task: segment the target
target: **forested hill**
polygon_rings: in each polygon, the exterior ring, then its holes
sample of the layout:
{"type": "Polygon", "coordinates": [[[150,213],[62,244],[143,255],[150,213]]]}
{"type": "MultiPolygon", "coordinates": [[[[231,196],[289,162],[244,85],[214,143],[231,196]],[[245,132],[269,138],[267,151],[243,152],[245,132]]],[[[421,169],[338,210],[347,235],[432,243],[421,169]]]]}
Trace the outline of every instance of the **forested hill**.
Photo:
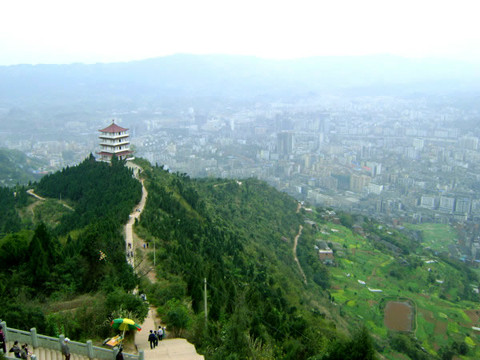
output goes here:
{"type": "Polygon", "coordinates": [[[33,184],[34,190],[46,199],[40,200],[27,196],[25,187],[3,188],[0,192],[0,300],[0,319],[5,320],[9,326],[27,330],[35,326],[40,333],[56,336],[63,333],[77,340],[105,338],[112,333],[107,320],[113,316],[130,316],[141,322],[147,311],[146,305],[138,297],[128,293],[139,283],[132,269],[125,261],[125,243],[122,232],[128,215],[141,198],[141,184],[133,177],[133,173],[123,162],[115,161],[111,164],[98,162],[91,156],[80,164],[45,177],[37,184],[33,184]]]}
{"type": "MultiPolygon", "coordinates": [[[[144,284],[152,302],[160,306],[160,314],[170,328],[179,323],[171,319],[182,318],[184,334],[210,359],[298,359],[371,358],[373,354],[372,342],[364,330],[351,340],[347,340],[335,330],[336,326],[346,329],[341,323],[335,324],[328,308],[332,308],[325,288],[328,284],[328,271],[313,255],[302,264],[307,277],[306,284],[293,254],[294,239],[305,222],[296,200],[256,179],[237,180],[219,179],[192,179],[184,174],[172,174],[160,167],[143,163],[144,174],[149,195],[146,207],[136,228],[138,234],[156,244],[156,258],[159,283],[152,285],[144,284]],[[203,295],[204,277],[207,281],[208,305],[208,327],[204,326],[204,306],[203,295]]],[[[305,228],[303,237],[312,238],[311,230],[305,228]]]]}
{"type": "Polygon", "coordinates": [[[82,227],[98,219],[108,218],[119,225],[125,223],[131,210],[141,200],[141,184],[132,177],[132,171],[125,167],[123,163],[115,158],[111,165],[106,163],[96,161],[91,153],[90,156],[79,165],[65,168],[60,172],[48,175],[42,178],[35,189],[38,194],[43,196],[70,200],[74,203],[75,211],[64,216],[58,230],[64,233],[74,228],[82,227]]]}

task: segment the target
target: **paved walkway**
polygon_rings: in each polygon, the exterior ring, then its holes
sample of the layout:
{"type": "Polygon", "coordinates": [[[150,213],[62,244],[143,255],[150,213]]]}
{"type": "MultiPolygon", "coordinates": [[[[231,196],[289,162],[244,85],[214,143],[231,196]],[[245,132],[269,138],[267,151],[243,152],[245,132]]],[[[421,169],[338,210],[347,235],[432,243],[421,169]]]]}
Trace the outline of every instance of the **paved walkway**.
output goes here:
{"type": "Polygon", "coordinates": [[[135,208],[133,212],[129,215],[129,219],[125,226],[125,234],[127,261],[133,268],[135,267],[134,256],[135,247],[133,241],[133,227],[135,220],[139,218],[145,206],[146,201],[148,194],[143,184],[143,181],[141,181],[142,185],[142,197],[140,202],[135,208]]]}
{"type": "MultiPolygon", "coordinates": [[[[138,350],[144,350],[145,358],[147,360],[161,359],[162,360],[203,360],[205,356],[197,354],[196,350],[193,344],[184,339],[179,338],[169,339],[167,330],[167,338],[159,342],[158,346],[154,349],[150,349],[150,345],[148,341],[150,330],[156,330],[160,325],[160,319],[156,318],[156,309],[151,305],[147,317],[141,325],[143,331],[135,332],[135,345],[138,350]]],[[[144,208],[148,194],[142,180],[142,197],[140,203],[136,206],[125,227],[126,251],[134,251],[139,248],[143,251],[142,246],[138,244],[134,244],[133,231],[133,225],[136,218],[139,218],[144,208]],[[131,243],[131,247],[127,244],[131,243]]],[[[127,166],[134,168],[136,178],[141,168],[134,164],[127,162],[127,166]]],[[[128,263],[135,268],[134,256],[127,256],[128,263]]],[[[153,273],[149,277],[150,281],[155,281],[155,277],[153,273]]]]}
{"type": "Polygon", "coordinates": [[[148,360],[160,359],[175,360],[202,360],[204,359],[203,355],[197,354],[194,346],[186,340],[179,338],[170,339],[168,338],[158,342],[158,346],[153,349],[150,349],[150,345],[148,341],[148,336],[151,330],[158,329],[159,323],[158,319],[154,318],[156,309],[154,307],[150,307],[148,316],[147,317],[142,325],[142,332],[135,332],[135,344],[138,350],[144,350],[145,359],[148,360]]]}

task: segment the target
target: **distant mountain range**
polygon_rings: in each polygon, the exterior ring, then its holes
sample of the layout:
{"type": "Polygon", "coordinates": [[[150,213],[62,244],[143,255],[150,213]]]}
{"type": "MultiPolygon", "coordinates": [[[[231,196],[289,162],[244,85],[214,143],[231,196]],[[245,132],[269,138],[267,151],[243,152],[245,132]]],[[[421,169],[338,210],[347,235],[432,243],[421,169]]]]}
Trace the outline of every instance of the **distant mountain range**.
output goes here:
{"type": "Polygon", "coordinates": [[[126,101],[189,98],[212,98],[243,100],[290,98],[324,93],[375,94],[397,94],[406,95],[418,92],[446,93],[454,91],[466,91],[480,88],[480,65],[449,60],[421,59],[408,59],[395,56],[317,57],[292,60],[272,60],[243,56],[211,55],[186,55],[182,54],[125,63],[53,65],[28,65],[0,66],[0,105],[24,104],[28,102],[35,104],[55,104],[60,102],[80,104],[101,99],[105,101],[126,101]]]}
{"type": "Polygon", "coordinates": [[[37,181],[42,176],[33,172],[38,169],[38,168],[45,165],[44,161],[28,157],[28,156],[20,151],[4,149],[0,148],[0,186],[13,186],[17,184],[26,184],[30,181],[37,181]]]}

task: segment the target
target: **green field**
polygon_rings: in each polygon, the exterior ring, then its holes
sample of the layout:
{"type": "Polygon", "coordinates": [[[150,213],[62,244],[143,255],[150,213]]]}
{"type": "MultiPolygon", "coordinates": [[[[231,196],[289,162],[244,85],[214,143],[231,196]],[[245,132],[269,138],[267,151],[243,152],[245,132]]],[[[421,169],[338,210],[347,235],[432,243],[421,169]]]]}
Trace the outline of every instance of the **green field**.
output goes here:
{"type": "Polygon", "coordinates": [[[416,225],[410,224],[405,225],[408,229],[417,230],[421,231],[423,236],[423,243],[424,247],[428,247],[436,251],[448,251],[448,245],[455,244],[457,243],[457,235],[454,229],[450,225],[446,224],[425,223],[416,225]]]}

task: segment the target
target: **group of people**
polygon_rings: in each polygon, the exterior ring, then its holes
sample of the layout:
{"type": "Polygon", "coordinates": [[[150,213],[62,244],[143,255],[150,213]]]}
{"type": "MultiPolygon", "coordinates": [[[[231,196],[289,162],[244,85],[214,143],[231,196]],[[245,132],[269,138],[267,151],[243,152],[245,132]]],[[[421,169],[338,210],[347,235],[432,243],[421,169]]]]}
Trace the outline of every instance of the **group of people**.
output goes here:
{"type": "MultiPolygon", "coordinates": [[[[14,341],[14,345],[12,347],[9,351],[10,353],[14,353],[15,358],[27,360],[33,353],[30,352],[26,343],[20,346],[18,341],[14,341]]],[[[70,360],[71,352],[70,354],[69,344],[70,340],[67,336],[63,341],[61,345],[61,350],[62,354],[66,360],[70,360]]],[[[3,331],[3,327],[4,326],[0,325],[0,350],[3,350],[4,355],[7,353],[6,348],[6,342],[5,335],[3,331]]],[[[123,360],[122,346],[120,346],[119,350],[116,356],[116,360],[123,360]]],[[[163,336],[163,331],[160,326],[158,330],[162,330],[162,334],[163,336]]]]}
{"type": "Polygon", "coordinates": [[[159,340],[161,341],[166,334],[166,330],[165,327],[161,328],[163,327],[159,326],[157,331],[151,330],[149,335],[148,340],[150,344],[150,348],[153,349],[157,346],[158,346],[158,342],[159,340]]]}
{"type": "MultiPolygon", "coordinates": [[[[20,346],[18,341],[15,341],[13,346],[12,347],[9,351],[10,353],[14,353],[15,358],[24,359],[29,359],[27,358],[33,354],[29,351],[28,346],[26,343],[20,346]]],[[[6,340],[2,325],[0,325],[0,350],[2,350],[5,355],[7,354],[6,345],[6,340]]]]}
{"type": "Polygon", "coordinates": [[[13,352],[15,357],[15,358],[27,360],[26,359],[33,354],[29,351],[28,346],[26,343],[20,346],[22,347],[20,348],[18,341],[15,341],[13,346],[12,347],[9,351],[10,353],[13,352]]]}

